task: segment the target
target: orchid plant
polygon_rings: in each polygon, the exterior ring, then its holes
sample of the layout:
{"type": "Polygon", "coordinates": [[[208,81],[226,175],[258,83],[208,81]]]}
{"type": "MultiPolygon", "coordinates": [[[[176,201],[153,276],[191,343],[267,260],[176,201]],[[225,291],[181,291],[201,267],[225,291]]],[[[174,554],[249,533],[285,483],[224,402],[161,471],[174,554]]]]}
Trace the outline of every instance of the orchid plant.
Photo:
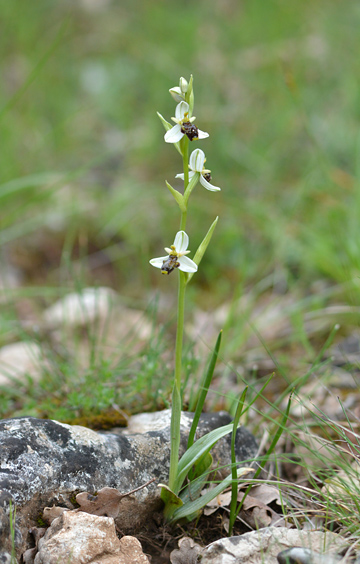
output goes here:
{"type": "MultiPolygon", "coordinates": [[[[186,232],[187,217],[190,194],[199,182],[209,192],[221,191],[219,187],[211,184],[211,171],[205,167],[206,160],[204,151],[196,147],[190,154],[190,143],[208,138],[209,134],[196,126],[193,114],[194,101],[193,78],[188,81],[181,76],[178,86],[171,88],[170,93],[176,102],[175,117],[171,118],[175,125],[165,120],[161,114],[158,115],[166,131],[164,137],[165,142],[173,145],[182,157],[183,171],[174,177],[184,181],[183,191],[176,190],[167,180],[166,185],[177,203],[180,211],[180,227],[171,246],[165,248],[167,255],[149,260],[151,265],[161,270],[162,274],[169,275],[177,269],[179,273],[176,343],[175,348],[175,369],[172,396],[170,468],[168,485],[161,484],[162,489],[161,496],[165,503],[165,516],[172,521],[193,515],[210,500],[231,483],[231,476],[210,491],[208,496],[199,497],[211,468],[212,458],[209,452],[213,445],[223,436],[233,430],[232,424],[216,429],[194,442],[196,428],[205,399],[205,395],[201,393],[202,401],[198,403],[188,441],[188,448],[179,462],[180,437],[182,366],[182,353],[184,326],[185,296],[186,287],[196,272],[213,234],[218,218],[214,220],[192,259],[188,257],[189,238],[186,232]],[[183,486],[186,479],[188,484],[183,486]]],[[[207,383],[203,384],[204,389],[209,386],[220,346],[221,334],[218,339],[208,373],[207,383]]]]}
{"type": "MultiPolygon", "coordinates": [[[[166,185],[180,208],[180,229],[176,234],[173,244],[165,248],[167,255],[149,260],[151,265],[161,270],[162,274],[170,275],[173,271],[178,270],[179,276],[174,382],[172,394],[170,466],[168,485],[160,484],[161,496],[165,504],[164,513],[166,518],[172,522],[185,518],[190,520],[196,517],[201,509],[231,485],[231,500],[229,534],[231,534],[235,520],[242,506],[243,501],[237,504],[237,491],[239,479],[255,469],[248,467],[238,468],[235,450],[235,438],[240,418],[253,404],[263,392],[271,380],[272,375],[264,385],[245,406],[247,386],[239,399],[233,422],[210,432],[195,441],[196,430],[212,378],[221,342],[221,331],[218,337],[208,368],[200,385],[194,416],[187,443],[187,449],[179,461],[180,440],[182,364],[182,351],[184,327],[185,293],[186,287],[196,272],[213,234],[218,218],[216,217],[191,260],[188,256],[189,237],[186,232],[187,215],[190,195],[198,183],[210,192],[217,192],[221,189],[211,183],[211,171],[205,167],[206,159],[204,151],[198,148],[194,149],[189,156],[189,143],[208,138],[209,134],[197,128],[193,114],[194,101],[193,80],[192,75],[189,82],[184,77],[180,78],[179,85],[169,90],[177,105],[175,109],[175,117],[171,118],[175,125],[165,120],[161,114],[158,115],[166,131],[164,141],[173,145],[182,157],[183,171],[174,177],[184,181],[183,191],[176,190],[167,180],[166,185]],[[217,484],[203,491],[213,466],[210,451],[219,439],[232,432],[231,445],[231,474],[217,484]]],[[[284,429],[289,413],[291,399],[290,397],[287,410],[277,429],[273,440],[255,474],[256,477],[274,449],[284,429]]]]}

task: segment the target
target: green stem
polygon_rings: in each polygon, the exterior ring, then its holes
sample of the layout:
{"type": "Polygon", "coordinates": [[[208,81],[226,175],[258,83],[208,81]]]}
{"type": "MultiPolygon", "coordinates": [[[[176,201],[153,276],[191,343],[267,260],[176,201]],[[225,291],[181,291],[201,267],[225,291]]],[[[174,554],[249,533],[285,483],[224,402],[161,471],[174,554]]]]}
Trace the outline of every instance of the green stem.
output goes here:
{"type": "Polygon", "coordinates": [[[184,139],[183,146],[183,161],[184,181],[184,194],[189,182],[189,170],[188,166],[189,158],[189,140],[187,136],[186,135],[182,138],[184,139]]]}
{"type": "MultiPolygon", "coordinates": [[[[189,182],[189,170],[188,166],[189,152],[189,140],[186,134],[183,138],[182,150],[183,160],[184,184],[184,195],[189,182]]],[[[186,227],[187,213],[187,203],[185,211],[181,212],[181,216],[180,229],[181,230],[185,231],[186,227]]]]}
{"type": "MultiPolygon", "coordinates": [[[[176,346],[175,353],[175,367],[174,384],[172,394],[171,428],[170,426],[171,436],[170,467],[169,476],[169,488],[174,491],[175,481],[176,483],[179,455],[180,439],[180,427],[182,403],[181,394],[182,353],[184,325],[185,292],[186,282],[186,275],[181,271],[179,271],[178,305],[177,320],[176,346]]],[[[185,134],[181,142],[181,146],[183,159],[184,185],[184,194],[189,182],[189,171],[188,167],[189,153],[189,140],[185,134]]],[[[185,231],[187,216],[187,205],[185,211],[181,212],[180,230],[185,231]]]]}
{"type": "Polygon", "coordinates": [[[180,230],[181,230],[185,231],[186,227],[187,213],[187,209],[183,212],[181,212],[180,230]]]}
{"type": "Polygon", "coordinates": [[[185,294],[186,280],[185,274],[179,270],[178,308],[178,312],[175,355],[175,368],[174,385],[172,395],[171,431],[170,473],[169,474],[169,488],[173,491],[174,485],[176,480],[179,456],[180,438],[180,424],[182,404],[181,395],[182,350],[184,323],[185,294]]]}

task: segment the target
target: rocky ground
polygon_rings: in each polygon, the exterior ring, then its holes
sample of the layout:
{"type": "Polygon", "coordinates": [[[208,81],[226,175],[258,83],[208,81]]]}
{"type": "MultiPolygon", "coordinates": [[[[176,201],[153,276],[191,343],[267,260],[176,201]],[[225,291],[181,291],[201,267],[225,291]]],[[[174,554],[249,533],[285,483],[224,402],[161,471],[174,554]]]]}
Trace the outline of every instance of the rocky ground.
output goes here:
{"type": "MultiPolygon", "coordinates": [[[[230,494],[226,492],[207,505],[201,518],[189,524],[165,525],[161,511],[162,505],[157,484],[166,481],[168,473],[170,440],[170,411],[142,415],[130,417],[128,428],[99,433],[83,427],[27,417],[0,421],[1,468],[0,473],[1,531],[2,562],[10,564],[12,551],[18,562],[29,564],[55,564],[60,561],[75,564],[142,564],[151,563],[195,564],[200,557],[203,564],[234,564],[242,562],[249,564],[297,562],[308,564],[354,563],[355,554],[347,540],[340,535],[303,528],[299,531],[283,514],[282,505],[291,504],[291,498],[281,498],[279,488],[263,484],[252,488],[235,529],[241,535],[226,539],[230,494]]],[[[246,428],[240,427],[237,434],[236,449],[239,466],[256,457],[258,450],[256,440],[246,428]]],[[[213,451],[214,465],[222,477],[230,460],[229,436],[219,441],[213,451]]],[[[204,414],[199,427],[199,436],[230,421],[226,413],[204,414]]],[[[184,450],[192,418],[190,413],[182,413],[182,450],[184,450]]]]}
{"type": "MultiPolygon", "coordinates": [[[[63,561],[107,564],[140,562],[190,564],[200,557],[209,564],[246,562],[252,564],[269,563],[299,562],[309,564],[354,563],[356,555],[350,537],[324,531],[324,518],[317,521],[306,516],[314,512],[323,515],[325,505],[312,505],[309,496],[301,500],[291,493],[291,485],[306,487],[304,464],[313,464],[308,454],[321,453],[326,445],[323,426],[317,436],[294,427],[294,421],[311,421],[309,414],[320,413],[336,440],[337,450],[347,449],[356,444],[357,431],[360,340],[356,331],[325,352],[321,363],[293,401],[291,427],[301,439],[302,448],[295,448],[288,438],[279,443],[279,451],[294,453],[295,459],[281,464],[283,484],[274,483],[273,469],[267,468],[261,483],[252,487],[236,523],[233,540],[227,540],[230,492],[226,492],[206,507],[199,521],[170,527],[163,521],[157,483],[167,481],[169,461],[169,412],[142,414],[127,418],[117,409],[106,417],[83,418],[80,425],[27,417],[3,419],[0,423],[1,462],[0,475],[1,531],[2,562],[9,563],[14,546],[18,562],[41,564],[63,561]],[[352,435],[341,434],[345,408],[352,418],[352,435]],[[300,520],[293,519],[294,509],[303,515],[300,520]],[[303,553],[292,552],[295,546],[302,547],[303,553]],[[16,527],[11,529],[16,509],[16,527]],[[96,432],[90,427],[103,428],[103,432],[96,432]]],[[[0,382],[4,387],[15,380],[23,387],[30,374],[35,386],[43,376],[43,368],[50,362],[38,336],[46,336],[45,342],[55,350],[65,329],[67,349],[71,352],[73,332],[96,322],[102,330],[106,318],[110,316],[111,330],[102,346],[109,349],[120,340],[133,323],[139,341],[148,339],[152,329],[141,314],[118,304],[118,296],[111,290],[89,288],[78,294],[69,294],[40,313],[36,339],[8,344],[0,349],[0,382]]],[[[239,460],[251,459],[262,452],[268,437],[264,428],[257,429],[256,438],[244,427],[240,427],[237,443],[239,460]]],[[[225,314],[221,309],[211,319],[205,315],[195,315],[194,331],[201,331],[210,342],[225,314]]],[[[256,363],[257,375],[267,374],[276,367],[272,359],[263,357],[255,347],[248,356],[249,375],[256,363]]],[[[279,306],[264,320],[263,331],[270,325],[274,335],[288,334],[289,328],[279,306]]],[[[227,423],[230,416],[220,412],[203,415],[201,433],[227,423]]],[[[214,453],[215,460],[229,465],[229,439],[222,439],[214,453]]],[[[85,332],[76,349],[81,364],[89,355],[89,343],[85,332]]],[[[274,380],[266,390],[274,402],[279,395],[279,380],[274,380]]],[[[191,415],[184,413],[182,423],[184,448],[191,415]]],[[[252,410],[248,417],[250,428],[256,428],[259,413],[252,410]]],[[[230,376],[232,389],[240,393],[242,384],[230,376]]],[[[333,486],[332,495],[342,501],[345,489],[337,490],[333,486]]],[[[23,325],[35,327],[32,313],[23,325]]],[[[320,464],[336,466],[335,459],[328,458],[320,464]]],[[[347,500],[348,514],[357,508],[347,500]]],[[[258,406],[265,411],[266,404],[260,397],[258,406]]],[[[240,502],[245,491],[240,486],[238,497],[240,502]]],[[[339,523],[334,530],[344,532],[339,523]]],[[[313,331],[320,329],[312,320],[313,331]]]]}

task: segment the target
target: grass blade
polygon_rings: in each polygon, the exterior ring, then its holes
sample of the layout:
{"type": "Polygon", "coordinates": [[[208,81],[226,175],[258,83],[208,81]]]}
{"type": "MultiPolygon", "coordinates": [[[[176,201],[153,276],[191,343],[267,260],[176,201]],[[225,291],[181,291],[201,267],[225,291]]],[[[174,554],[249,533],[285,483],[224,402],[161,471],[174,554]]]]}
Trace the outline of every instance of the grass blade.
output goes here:
{"type": "Polygon", "coordinates": [[[206,373],[205,374],[203,381],[200,386],[200,394],[198,398],[195,411],[193,420],[189,434],[187,448],[188,449],[193,445],[196,431],[206,398],[213,376],[214,371],[217,360],[220,347],[221,343],[222,333],[222,329],[218,336],[212,356],[206,373]]]}
{"type": "Polygon", "coordinates": [[[248,386],[247,386],[239,399],[235,415],[233,422],[233,429],[231,439],[231,473],[232,477],[231,490],[230,516],[229,523],[229,536],[231,536],[233,525],[235,521],[236,517],[237,489],[238,490],[235,446],[236,438],[236,434],[240,418],[243,412],[243,408],[248,390],[248,386]]]}

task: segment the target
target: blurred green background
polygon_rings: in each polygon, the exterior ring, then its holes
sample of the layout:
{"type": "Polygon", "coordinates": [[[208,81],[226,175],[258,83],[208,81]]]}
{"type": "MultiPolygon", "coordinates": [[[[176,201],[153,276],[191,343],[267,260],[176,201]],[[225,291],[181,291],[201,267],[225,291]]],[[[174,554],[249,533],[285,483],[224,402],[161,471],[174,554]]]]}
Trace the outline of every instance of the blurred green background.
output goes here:
{"type": "Polygon", "coordinates": [[[50,273],[58,264],[65,247],[80,256],[91,255],[89,281],[102,283],[106,263],[116,270],[110,282],[121,292],[137,299],[151,286],[168,284],[148,268],[148,257],[161,255],[178,228],[178,210],[165,186],[182,167],[177,152],[163,141],[163,129],[154,112],[159,111],[168,119],[174,114],[174,103],[167,90],[182,76],[194,75],[196,124],[211,135],[202,145],[216,185],[223,187],[220,194],[208,194],[199,186],[192,197],[188,228],[192,250],[196,248],[215,215],[221,216],[213,242],[195,283],[203,306],[219,303],[239,286],[273,275],[285,285],[296,281],[306,285],[319,276],[342,282],[356,277],[359,269],[359,76],[359,44],[360,4],[352,0],[299,2],[250,0],[201,0],[197,2],[81,0],[74,2],[1,0],[1,56],[1,244],[9,259],[24,269],[30,282],[39,277],[53,285],[59,281],[50,273]],[[38,273],[23,257],[37,254],[38,273]],[[44,233],[44,246],[38,239],[44,233]]]}

